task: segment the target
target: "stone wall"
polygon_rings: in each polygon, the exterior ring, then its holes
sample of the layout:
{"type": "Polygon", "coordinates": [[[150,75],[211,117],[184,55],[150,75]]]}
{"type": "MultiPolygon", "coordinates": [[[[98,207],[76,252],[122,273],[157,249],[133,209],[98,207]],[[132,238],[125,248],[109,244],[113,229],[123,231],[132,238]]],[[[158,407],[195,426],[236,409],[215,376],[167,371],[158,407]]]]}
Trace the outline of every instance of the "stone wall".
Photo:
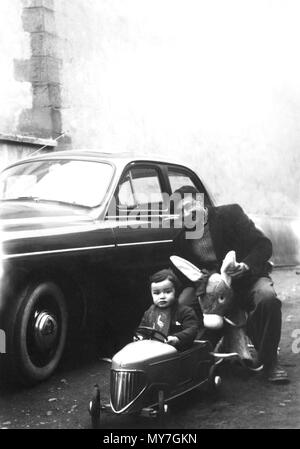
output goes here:
{"type": "Polygon", "coordinates": [[[20,82],[16,80],[14,63],[15,59],[26,58],[30,58],[30,42],[29,35],[24,33],[22,19],[23,6],[21,0],[0,0],[0,45],[1,49],[0,54],[0,101],[1,105],[0,112],[0,132],[10,134],[17,133],[19,122],[19,117],[23,109],[30,108],[32,103],[31,83],[27,82],[20,82]]]}
{"type": "MultiPolygon", "coordinates": [[[[60,77],[62,62],[59,56],[59,39],[56,32],[54,5],[54,0],[0,0],[0,41],[1,45],[0,60],[1,67],[0,80],[0,99],[2,107],[0,113],[0,170],[9,163],[29,155],[38,149],[46,145],[49,150],[57,146],[56,139],[62,135],[61,114],[61,84],[60,77]]],[[[59,139],[62,147],[70,141],[66,135],[59,139]]]]}
{"type": "Polygon", "coordinates": [[[22,19],[24,32],[30,34],[31,54],[29,58],[25,59],[20,59],[15,61],[15,74],[18,81],[31,83],[32,89],[32,108],[23,110],[19,118],[19,129],[22,133],[35,135],[41,137],[58,137],[61,133],[61,115],[60,111],[61,105],[60,89],[61,91],[60,73],[62,62],[58,55],[58,39],[56,31],[54,4],[54,0],[22,0],[23,8],[22,19]]]}

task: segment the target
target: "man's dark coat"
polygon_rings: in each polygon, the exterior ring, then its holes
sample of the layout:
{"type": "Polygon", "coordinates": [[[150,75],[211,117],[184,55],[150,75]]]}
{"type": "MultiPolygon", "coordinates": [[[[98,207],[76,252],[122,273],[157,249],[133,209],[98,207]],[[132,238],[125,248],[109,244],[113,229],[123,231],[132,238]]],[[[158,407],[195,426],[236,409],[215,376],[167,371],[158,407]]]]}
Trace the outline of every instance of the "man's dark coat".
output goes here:
{"type": "MultiPolygon", "coordinates": [[[[208,221],[213,245],[218,263],[217,271],[219,271],[223,260],[229,250],[234,250],[236,253],[236,258],[237,262],[243,262],[247,264],[250,270],[246,277],[256,278],[262,276],[266,276],[270,271],[270,265],[268,261],[272,254],[272,243],[254,224],[252,220],[246,215],[241,207],[237,204],[230,204],[217,207],[210,207],[208,210],[208,221]]],[[[207,268],[201,266],[191,251],[191,240],[185,239],[185,230],[183,230],[175,243],[175,249],[176,253],[190,261],[200,268],[207,268]]]]}

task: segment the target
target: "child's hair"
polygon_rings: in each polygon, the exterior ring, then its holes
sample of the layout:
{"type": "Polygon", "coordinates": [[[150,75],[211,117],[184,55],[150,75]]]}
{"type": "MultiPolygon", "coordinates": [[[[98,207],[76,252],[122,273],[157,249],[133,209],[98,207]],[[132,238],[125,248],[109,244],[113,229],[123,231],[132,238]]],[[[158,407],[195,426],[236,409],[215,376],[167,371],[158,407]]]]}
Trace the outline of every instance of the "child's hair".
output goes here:
{"type": "Polygon", "coordinates": [[[176,296],[177,295],[178,295],[181,284],[178,278],[173,271],[169,268],[168,269],[164,269],[157,272],[151,276],[150,277],[149,282],[150,280],[150,287],[152,283],[158,283],[163,281],[167,279],[168,280],[172,283],[175,289],[176,296]]]}

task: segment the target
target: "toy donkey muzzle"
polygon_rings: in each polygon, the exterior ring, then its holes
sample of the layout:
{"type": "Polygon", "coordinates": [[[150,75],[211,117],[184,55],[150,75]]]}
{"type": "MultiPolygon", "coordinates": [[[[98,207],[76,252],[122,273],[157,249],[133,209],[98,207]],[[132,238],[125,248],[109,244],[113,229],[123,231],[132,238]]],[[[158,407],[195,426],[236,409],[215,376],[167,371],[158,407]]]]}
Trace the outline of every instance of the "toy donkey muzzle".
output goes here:
{"type": "Polygon", "coordinates": [[[246,323],[246,316],[244,311],[242,311],[234,301],[234,294],[231,285],[231,278],[227,272],[229,267],[235,266],[236,262],[235,251],[230,251],[226,256],[222,264],[220,273],[214,273],[208,277],[206,284],[204,281],[205,274],[191,263],[177,256],[171,256],[171,261],[175,267],[181,271],[186,277],[194,283],[195,290],[203,315],[203,321],[204,327],[213,330],[224,328],[223,338],[215,349],[214,355],[218,358],[238,358],[247,367],[251,368],[254,363],[253,359],[249,350],[249,341],[245,331],[246,323]],[[203,289],[203,282],[206,288],[203,289]]]}

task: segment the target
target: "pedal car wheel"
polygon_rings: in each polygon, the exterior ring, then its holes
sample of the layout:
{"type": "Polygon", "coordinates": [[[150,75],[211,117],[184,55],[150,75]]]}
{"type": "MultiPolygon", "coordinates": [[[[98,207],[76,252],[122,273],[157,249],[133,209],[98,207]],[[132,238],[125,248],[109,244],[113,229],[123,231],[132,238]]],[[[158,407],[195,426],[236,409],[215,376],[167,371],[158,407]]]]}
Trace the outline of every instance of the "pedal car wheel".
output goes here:
{"type": "Polygon", "coordinates": [[[215,366],[213,366],[210,370],[209,375],[209,379],[208,377],[209,383],[209,388],[212,392],[216,392],[219,391],[220,387],[221,387],[222,381],[221,377],[217,374],[217,370],[215,366]]]}
{"type": "Polygon", "coordinates": [[[158,392],[158,413],[159,417],[163,416],[165,412],[164,393],[163,389],[158,392]]]}
{"type": "Polygon", "coordinates": [[[92,429],[96,429],[100,428],[100,423],[101,405],[100,394],[100,390],[98,385],[95,385],[94,388],[93,395],[89,403],[89,408],[88,408],[91,418],[92,429]]]}
{"type": "Polygon", "coordinates": [[[165,402],[165,394],[163,390],[160,390],[158,393],[158,415],[157,415],[160,429],[165,427],[165,419],[168,412],[168,406],[165,402]]]}

